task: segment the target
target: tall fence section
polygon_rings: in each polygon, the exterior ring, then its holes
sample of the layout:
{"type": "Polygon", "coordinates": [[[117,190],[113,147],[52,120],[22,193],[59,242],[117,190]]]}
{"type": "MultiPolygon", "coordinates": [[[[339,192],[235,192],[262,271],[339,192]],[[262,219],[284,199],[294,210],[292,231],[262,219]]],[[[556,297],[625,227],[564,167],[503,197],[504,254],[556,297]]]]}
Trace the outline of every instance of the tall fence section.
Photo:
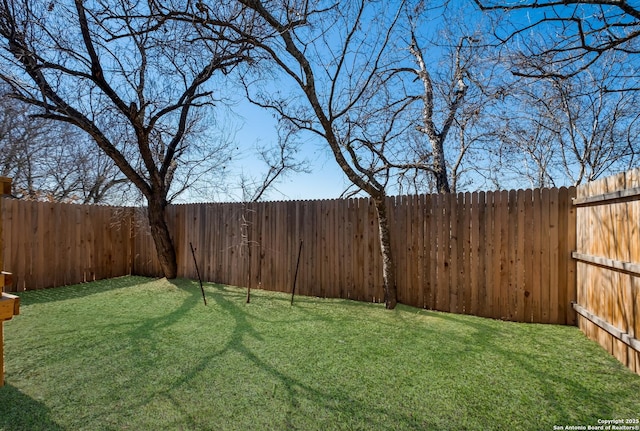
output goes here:
{"type": "Polygon", "coordinates": [[[574,256],[577,261],[577,299],[573,306],[579,314],[578,325],[587,336],[596,341],[632,370],[640,375],[640,169],[600,180],[579,187],[574,204],[577,211],[577,247],[574,256]]]}
{"type": "Polygon", "coordinates": [[[131,264],[133,209],[101,206],[76,205],[25,201],[3,198],[2,210],[4,263],[7,270],[13,273],[13,291],[18,291],[54,287],[130,274],[131,264]]]}
{"type": "MultiPolygon", "coordinates": [[[[571,256],[575,242],[575,216],[571,202],[576,190],[563,188],[520,191],[389,197],[388,201],[393,255],[396,266],[398,295],[401,303],[436,310],[527,322],[574,324],[576,315],[569,303],[575,299],[575,264],[571,256]]],[[[337,200],[175,205],[168,208],[168,218],[177,253],[179,277],[195,278],[196,274],[191,249],[193,245],[200,270],[206,280],[246,287],[288,292],[292,290],[299,252],[300,256],[296,290],[303,295],[382,301],[382,266],[375,209],[370,199],[361,199],[337,200]]],[[[161,274],[144,212],[139,209],[53,204],[7,200],[3,210],[6,265],[15,275],[14,290],[43,288],[127,274],[157,276],[161,274]]]]}
{"type": "MultiPolygon", "coordinates": [[[[575,324],[575,314],[569,303],[575,298],[575,262],[570,258],[575,242],[575,214],[570,202],[576,190],[563,188],[521,191],[392,197],[388,199],[393,256],[396,268],[399,301],[405,304],[436,310],[527,322],[575,324]]],[[[297,278],[297,291],[304,295],[374,301],[382,301],[382,265],[375,208],[369,199],[271,202],[244,204],[195,204],[172,206],[168,211],[177,252],[179,277],[196,277],[190,244],[194,247],[201,272],[205,279],[240,286],[258,287],[278,291],[291,291],[293,284],[299,250],[300,262],[297,278]]],[[[158,275],[159,267],[149,235],[135,235],[133,274],[158,275]]]]}

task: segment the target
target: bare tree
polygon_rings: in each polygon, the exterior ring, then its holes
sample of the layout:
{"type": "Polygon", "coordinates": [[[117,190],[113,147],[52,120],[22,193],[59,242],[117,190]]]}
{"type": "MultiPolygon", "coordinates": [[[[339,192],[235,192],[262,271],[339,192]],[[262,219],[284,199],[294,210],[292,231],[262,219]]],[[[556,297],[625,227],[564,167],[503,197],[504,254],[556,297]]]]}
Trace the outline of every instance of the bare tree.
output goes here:
{"type": "Polygon", "coordinates": [[[580,75],[567,78],[550,77],[531,82],[523,82],[518,90],[511,93],[509,102],[515,109],[502,121],[494,136],[503,143],[502,154],[505,158],[502,170],[519,169],[530,177],[534,186],[541,187],[568,183],[574,185],[595,180],[604,174],[629,169],[637,163],[640,150],[640,116],[637,111],[638,96],[636,92],[609,92],[604,85],[607,81],[607,71],[600,68],[596,71],[585,71],[580,75]]]}
{"type": "Polygon", "coordinates": [[[496,33],[499,40],[513,47],[518,53],[514,73],[529,77],[568,77],[589,69],[596,64],[610,62],[610,55],[634,57],[634,60],[617,63],[614,76],[623,79],[621,83],[630,85],[616,86],[617,81],[611,84],[610,90],[640,89],[636,83],[628,82],[626,78],[638,76],[637,67],[637,56],[640,52],[640,4],[626,0],[532,0],[516,1],[494,0],[474,0],[481,10],[494,14],[501,20],[496,33]]]}
{"type": "Polygon", "coordinates": [[[469,40],[473,43],[474,39],[466,38],[461,39],[456,48],[454,65],[452,91],[448,92],[447,97],[444,116],[440,127],[436,126],[434,119],[435,97],[433,80],[424,57],[423,51],[420,47],[416,38],[414,29],[411,36],[410,52],[415,58],[418,67],[414,72],[423,85],[423,92],[420,98],[423,104],[422,113],[422,126],[418,127],[419,131],[427,136],[431,149],[430,154],[421,151],[420,160],[426,161],[430,158],[432,160],[430,170],[434,177],[438,193],[447,193],[451,192],[448,175],[444,144],[461,104],[463,103],[468,86],[467,81],[467,70],[461,59],[461,52],[465,42],[469,40]]]}
{"type": "Polygon", "coordinates": [[[81,203],[114,203],[127,188],[128,181],[107,156],[103,153],[79,130],[70,125],[32,116],[34,112],[33,108],[5,95],[0,95],[0,146],[2,155],[0,169],[0,175],[13,177],[14,196],[25,199],[81,203]]]}
{"type": "Polygon", "coordinates": [[[524,103],[520,105],[515,105],[513,111],[496,122],[496,127],[492,134],[493,140],[487,143],[485,150],[489,156],[484,161],[487,165],[484,170],[486,175],[496,188],[513,187],[508,184],[521,184],[528,181],[530,187],[554,187],[560,179],[556,174],[555,169],[559,150],[554,133],[544,119],[537,118],[534,110],[526,112],[524,103]]]}
{"type": "Polygon", "coordinates": [[[275,111],[279,117],[296,129],[309,132],[327,143],[336,161],[351,183],[371,197],[376,209],[383,262],[383,284],[386,308],[393,309],[397,302],[395,271],[391,250],[386,188],[393,173],[389,159],[403,153],[398,147],[402,133],[409,126],[398,114],[406,100],[393,91],[389,81],[394,78],[391,55],[403,51],[394,49],[394,37],[403,3],[394,8],[368,1],[325,3],[321,1],[297,3],[253,0],[240,0],[243,4],[252,9],[259,19],[258,26],[269,31],[266,38],[248,36],[264,57],[277,67],[269,78],[269,88],[256,87],[250,75],[246,76],[248,95],[254,103],[275,111]],[[294,85],[298,91],[289,92],[281,90],[287,85],[278,85],[280,81],[294,85]]]}
{"type": "Polygon", "coordinates": [[[485,21],[474,7],[475,17],[469,14],[469,8],[447,2],[438,3],[408,2],[403,10],[402,24],[393,35],[399,40],[393,48],[407,55],[394,56],[396,69],[384,70],[379,81],[391,95],[375,109],[386,109],[389,115],[383,120],[396,125],[392,130],[402,133],[405,145],[396,147],[396,154],[388,147],[377,155],[385,166],[394,168],[399,191],[409,190],[416,193],[431,191],[442,193],[454,192],[458,186],[463,186],[471,180],[466,175],[473,166],[468,160],[475,147],[487,134],[487,129],[481,127],[485,113],[498,102],[504,89],[497,76],[502,72],[493,58],[492,47],[483,40],[485,21]]]}
{"type": "MultiPolygon", "coordinates": [[[[217,8],[217,16],[208,17],[220,25],[209,25],[206,39],[192,25],[168,19],[152,2],[131,2],[124,0],[101,0],[89,3],[79,0],[56,1],[47,4],[32,0],[0,0],[0,36],[2,43],[0,78],[10,85],[15,98],[38,108],[40,117],[72,124],[86,132],[147,200],[149,223],[162,269],[166,278],[175,278],[177,273],[176,255],[165,218],[165,209],[176,173],[190,157],[189,133],[196,128],[199,118],[196,114],[200,108],[214,105],[214,89],[210,80],[216,73],[225,74],[245,58],[246,45],[238,42],[223,24],[233,20],[238,11],[232,8],[217,8]]],[[[198,4],[188,3],[189,13],[196,13],[198,4]]]]}
{"type": "Polygon", "coordinates": [[[249,173],[243,172],[240,176],[240,185],[243,202],[257,202],[265,198],[269,190],[272,190],[279,181],[294,173],[310,173],[308,160],[301,160],[297,158],[301,145],[297,140],[297,130],[291,128],[291,125],[281,121],[277,126],[277,143],[260,146],[256,148],[256,159],[261,161],[267,170],[263,174],[249,173]]]}
{"type": "Polygon", "coordinates": [[[410,110],[409,115],[416,115],[416,129],[421,136],[410,133],[412,154],[408,159],[403,178],[416,182],[422,173],[431,176],[434,190],[440,193],[455,192],[463,173],[469,168],[465,162],[470,151],[483,133],[476,127],[483,114],[496,100],[496,94],[493,62],[486,45],[482,40],[478,22],[467,19],[470,29],[465,25],[450,25],[462,21],[465,10],[457,8],[421,24],[423,35],[425,26],[437,28],[433,35],[421,44],[416,33],[418,19],[410,17],[411,26],[410,30],[409,51],[415,65],[400,70],[410,73],[404,84],[407,92],[407,98],[420,107],[420,112],[415,114],[410,110]]]}

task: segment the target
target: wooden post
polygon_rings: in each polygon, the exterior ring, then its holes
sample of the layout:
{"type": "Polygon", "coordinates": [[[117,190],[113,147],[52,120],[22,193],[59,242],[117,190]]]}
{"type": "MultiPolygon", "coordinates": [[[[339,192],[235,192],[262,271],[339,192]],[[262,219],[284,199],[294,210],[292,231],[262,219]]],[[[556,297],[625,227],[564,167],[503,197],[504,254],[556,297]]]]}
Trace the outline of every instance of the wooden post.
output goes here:
{"type": "Polygon", "coordinates": [[[4,361],[4,333],[3,331],[4,321],[0,321],[0,387],[4,387],[4,376],[5,372],[4,361]]]}
{"type": "Polygon", "coordinates": [[[10,294],[2,293],[0,297],[0,372],[0,387],[4,386],[4,347],[3,326],[5,320],[10,320],[15,315],[19,314],[19,297],[10,294]]]}
{"type": "MultiPolygon", "coordinates": [[[[3,332],[4,320],[0,314],[0,387],[4,386],[4,374],[5,370],[4,365],[4,334],[3,332]]],[[[10,194],[11,186],[11,180],[4,177],[0,177],[0,195],[10,194]],[[7,187],[9,192],[7,194],[7,187]]],[[[2,200],[0,197],[0,269],[3,269],[3,249],[2,220],[1,216],[2,204],[2,200]]],[[[4,285],[4,279],[3,275],[0,279],[0,301],[4,302],[4,295],[3,291],[4,285]]]]}
{"type": "MultiPolygon", "coordinates": [[[[6,177],[0,177],[0,215],[1,217],[2,205],[2,197],[6,196],[11,194],[11,179],[6,177]]],[[[2,219],[0,216],[0,271],[4,268],[3,250],[4,246],[4,238],[2,234],[2,219]]],[[[4,285],[5,284],[0,284],[0,293],[4,285]]]]}
{"type": "MultiPolygon", "coordinates": [[[[3,292],[4,286],[12,284],[11,274],[3,271],[0,274],[0,387],[4,386],[4,341],[3,326],[5,320],[9,320],[15,315],[19,315],[19,297],[13,295],[7,294],[3,292]]],[[[10,195],[11,191],[11,178],[0,177],[0,195],[10,195]]],[[[2,221],[0,217],[0,269],[3,269],[3,251],[2,221]]],[[[0,216],[2,209],[2,199],[0,196],[0,216]]]]}

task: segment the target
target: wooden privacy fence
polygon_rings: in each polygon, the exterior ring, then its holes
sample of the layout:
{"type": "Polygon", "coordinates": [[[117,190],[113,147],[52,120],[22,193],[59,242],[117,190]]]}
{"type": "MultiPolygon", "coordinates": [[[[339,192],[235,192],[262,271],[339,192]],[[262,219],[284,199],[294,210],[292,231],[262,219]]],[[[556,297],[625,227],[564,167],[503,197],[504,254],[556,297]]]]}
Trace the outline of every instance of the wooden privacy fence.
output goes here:
{"type": "MultiPolygon", "coordinates": [[[[528,322],[575,324],[575,313],[569,303],[575,299],[575,264],[570,254],[575,248],[575,213],[570,201],[575,195],[575,189],[561,188],[461,194],[389,197],[393,255],[396,265],[399,301],[406,304],[436,310],[528,322]]],[[[374,301],[382,301],[382,267],[374,205],[367,199],[270,202],[239,204],[194,204],[171,206],[168,211],[178,258],[178,273],[180,277],[196,278],[195,268],[189,244],[193,244],[201,273],[205,279],[228,284],[288,292],[292,289],[300,241],[302,248],[296,291],[304,295],[374,301]]],[[[152,276],[160,273],[153,244],[141,218],[133,242],[133,273],[152,276]]]]}
{"type": "Polygon", "coordinates": [[[632,171],[593,182],[578,188],[577,197],[574,203],[577,210],[577,248],[574,256],[577,260],[577,300],[573,307],[579,312],[578,325],[587,336],[596,341],[632,370],[640,375],[640,168],[632,171]]]}
{"type": "MultiPolygon", "coordinates": [[[[575,262],[570,256],[575,247],[575,214],[571,202],[576,190],[563,188],[439,195],[388,197],[393,254],[396,265],[398,296],[401,303],[430,309],[527,322],[575,324],[575,314],[569,303],[575,299],[575,262]]],[[[292,288],[300,241],[302,245],[296,291],[303,295],[382,301],[382,264],[374,206],[369,199],[174,205],[166,210],[177,253],[179,277],[196,277],[190,244],[194,246],[201,273],[206,280],[241,286],[289,292],[292,288]]],[[[128,274],[161,276],[160,270],[143,209],[87,206],[6,200],[3,206],[5,267],[15,274],[13,290],[44,288],[128,274]]]]}
{"type": "Polygon", "coordinates": [[[75,205],[41,202],[23,201],[3,198],[2,209],[4,265],[13,275],[12,291],[18,291],[53,287],[130,274],[131,263],[130,248],[133,209],[101,206],[75,205]]]}
{"type": "MultiPolygon", "coordinates": [[[[393,255],[396,266],[398,294],[401,303],[431,309],[525,322],[575,324],[577,310],[579,328],[633,370],[640,374],[640,169],[575,188],[547,189],[392,197],[388,198],[393,255]]],[[[382,267],[374,205],[369,199],[175,205],[166,210],[177,253],[179,277],[196,277],[190,244],[194,246],[202,276],[209,281],[287,292],[292,290],[298,253],[302,244],[296,292],[310,296],[348,298],[366,301],[382,301],[382,267]]],[[[28,202],[4,199],[2,207],[5,268],[13,273],[13,291],[50,287],[129,274],[161,276],[160,270],[143,209],[28,202]]]]}

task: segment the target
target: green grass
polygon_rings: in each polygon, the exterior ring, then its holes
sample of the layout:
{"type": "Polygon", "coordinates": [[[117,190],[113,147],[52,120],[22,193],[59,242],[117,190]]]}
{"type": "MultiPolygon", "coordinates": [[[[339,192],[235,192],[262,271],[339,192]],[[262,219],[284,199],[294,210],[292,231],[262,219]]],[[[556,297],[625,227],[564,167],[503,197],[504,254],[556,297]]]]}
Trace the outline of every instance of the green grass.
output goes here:
{"type": "Polygon", "coordinates": [[[287,295],[254,290],[250,304],[245,304],[245,290],[210,284],[205,286],[209,305],[204,307],[197,282],[124,277],[105,281],[21,294],[21,314],[5,324],[6,387],[0,388],[0,430],[544,430],[567,425],[596,425],[598,420],[640,417],[640,376],[634,375],[573,327],[519,324],[422,310],[401,306],[391,312],[376,304],[298,297],[292,308],[287,295]]]}

